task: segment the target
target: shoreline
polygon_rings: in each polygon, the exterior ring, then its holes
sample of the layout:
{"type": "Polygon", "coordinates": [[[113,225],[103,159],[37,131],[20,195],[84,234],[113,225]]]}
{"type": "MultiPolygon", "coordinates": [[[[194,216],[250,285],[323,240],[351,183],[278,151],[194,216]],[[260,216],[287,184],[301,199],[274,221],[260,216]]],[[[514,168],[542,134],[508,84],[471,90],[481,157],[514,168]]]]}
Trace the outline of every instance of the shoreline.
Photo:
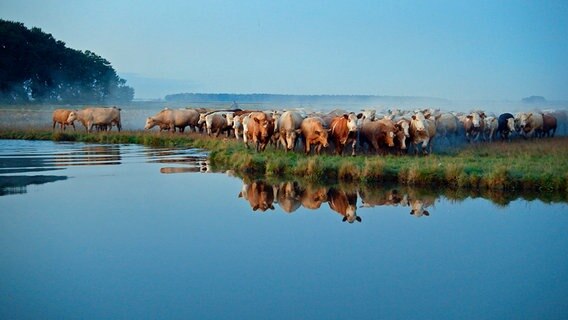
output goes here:
{"type": "Polygon", "coordinates": [[[156,147],[184,147],[199,148],[208,151],[211,166],[216,170],[233,170],[237,175],[260,178],[299,179],[314,183],[359,183],[366,184],[389,183],[421,187],[465,189],[475,190],[559,192],[568,193],[568,137],[527,140],[517,140],[510,143],[497,142],[466,145],[448,152],[426,156],[402,155],[378,155],[338,156],[327,154],[306,156],[300,152],[287,152],[268,146],[265,152],[257,153],[253,148],[247,149],[241,141],[223,137],[215,138],[196,133],[165,133],[138,131],[91,133],[38,129],[0,129],[0,139],[68,141],[91,143],[116,144],[138,144],[156,147]]]}

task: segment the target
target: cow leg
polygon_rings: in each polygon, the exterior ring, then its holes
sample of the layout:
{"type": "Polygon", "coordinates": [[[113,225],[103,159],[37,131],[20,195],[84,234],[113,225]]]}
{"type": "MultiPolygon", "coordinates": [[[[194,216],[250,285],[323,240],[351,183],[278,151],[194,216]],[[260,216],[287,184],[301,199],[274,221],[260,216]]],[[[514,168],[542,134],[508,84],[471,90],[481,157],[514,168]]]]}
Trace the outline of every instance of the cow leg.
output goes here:
{"type": "Polygon", "coordinates": [[[423,139],[422,146],[422,151],[423,155],[427,155],[428,153],[427,146],[428,148],[429,139],[425,139],[424,141],[423,139]]]}
{"type": "Polygon", "coordinates": [[[352,143],[352,151],[351,155],[354,156],[356,155],[356,147],[357,141],[355,138],[352,143]]]}

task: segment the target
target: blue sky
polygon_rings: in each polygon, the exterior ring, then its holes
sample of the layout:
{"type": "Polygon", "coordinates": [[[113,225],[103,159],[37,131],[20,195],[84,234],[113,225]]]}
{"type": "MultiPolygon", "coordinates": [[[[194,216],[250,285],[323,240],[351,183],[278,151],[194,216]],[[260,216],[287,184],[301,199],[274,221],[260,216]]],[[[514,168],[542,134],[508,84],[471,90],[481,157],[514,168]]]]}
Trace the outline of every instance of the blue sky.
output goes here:
{"type": "Polygon", "coordinates": [[[253,1],[97,1],[5,0],[0,2],[0,18],[24,23],[28,27],[38,27],[75,49],[90,50],[106,58],[136,91],[136,98],[160,98],[169,93],[188,92],[203,92],[307,94],[361,94],[427,96],[453,99],[516,100],[532,95],[543,95],[549,100],[568,100],[568,1],[253,1]]]}

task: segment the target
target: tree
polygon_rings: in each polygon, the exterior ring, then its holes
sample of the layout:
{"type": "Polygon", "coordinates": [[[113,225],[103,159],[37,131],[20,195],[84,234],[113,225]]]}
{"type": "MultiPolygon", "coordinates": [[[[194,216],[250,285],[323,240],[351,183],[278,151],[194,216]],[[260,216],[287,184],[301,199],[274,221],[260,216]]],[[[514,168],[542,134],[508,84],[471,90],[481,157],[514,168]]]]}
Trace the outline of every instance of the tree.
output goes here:
{"type": "Polygon", "coordinates": [[[45,33],[39,28],[26,28],[22,23],[0,20],[0,102],[5,103],[103,103],[130,102],[134,96],[134,89],[126,85],[126,80],[120,78],[109,61],[88,50],[83,52],[66,47],[65,43],[54,39],[52,35],[45,33]]]}

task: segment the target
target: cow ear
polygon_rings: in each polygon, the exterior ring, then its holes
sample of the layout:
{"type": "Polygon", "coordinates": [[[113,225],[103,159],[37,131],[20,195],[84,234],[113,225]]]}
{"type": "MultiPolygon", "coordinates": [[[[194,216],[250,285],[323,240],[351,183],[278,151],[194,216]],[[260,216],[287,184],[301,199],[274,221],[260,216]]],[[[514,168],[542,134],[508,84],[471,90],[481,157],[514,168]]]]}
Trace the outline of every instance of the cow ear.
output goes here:
{"type": "Polygon", "coordinates": [[[362,115],[364,114],[360,113],[358,114],[357,115],[357,119],[360,119],[364,116],[362,115]]]}
{"type": "Polygon", "coordinates": [[[360,222],[362,221],[362,218],[359,216],[357,216],[356,219],[359,223],[360,222]]]}
{"type": "Polygon", "coordinates": [[[347,221],[347,217],[345,215],[342,220],[343,222],[347,221]]]}
{"type": "Polygon", "coordinates": [[[348,119],[349,117],[349,115],[348,114],[344,114],[343,117],[344,119],[348,119]]]}
{"type": "Polygon", "coordinates": [[[429,216],[430,215],[428,211],[426,210],[425,209],[424,214],[425,216],[429,216]]]}

